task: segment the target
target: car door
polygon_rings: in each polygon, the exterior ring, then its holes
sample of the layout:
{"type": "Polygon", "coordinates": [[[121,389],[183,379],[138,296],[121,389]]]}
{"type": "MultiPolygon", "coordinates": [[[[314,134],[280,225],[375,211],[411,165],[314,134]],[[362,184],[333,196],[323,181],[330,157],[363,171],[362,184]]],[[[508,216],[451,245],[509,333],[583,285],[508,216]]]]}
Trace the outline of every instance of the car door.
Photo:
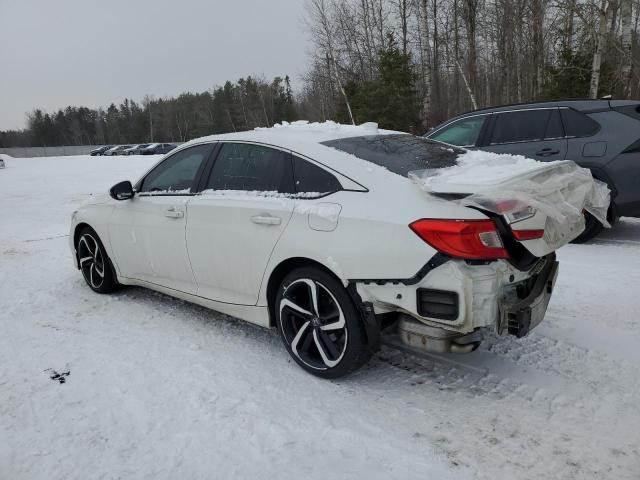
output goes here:
{"type": "Polygon", "coordinates": [[[109,227],[110,239],[115,258],[122,275],[128,278],[137,279],[184,292],[195,294],[197,290],[187,251],[185,237],[185,229],[187,222],[187,202],[193,195],[192,191],[207,160],[213,149],[214,144],[203,144],[181,150],[165,159],[149,172],[137,185],[135,196],[130,201],[119,202],[115,208],[109,227]]]}
{"type": "Polygon", "coordinates": [[[560,114],[557,108],[545,108],[541,109],[528,109],[494,113],[487,137],[480,149],[500,153],[516,154],[542,161],[561,160],[566,157],[568,144],[564,132],[560,114]]]}
{"type": "Polygon", "coordinates": [[[200,296],[222,302],[246,305],[256,305],[263,274],[275,245],[289,222],[294,208],[291,156],[290,152],[256,144],[227,142],[222,145],[211,167],[201,193],[191,198],[188,207],[187,246],[200,296]]]}

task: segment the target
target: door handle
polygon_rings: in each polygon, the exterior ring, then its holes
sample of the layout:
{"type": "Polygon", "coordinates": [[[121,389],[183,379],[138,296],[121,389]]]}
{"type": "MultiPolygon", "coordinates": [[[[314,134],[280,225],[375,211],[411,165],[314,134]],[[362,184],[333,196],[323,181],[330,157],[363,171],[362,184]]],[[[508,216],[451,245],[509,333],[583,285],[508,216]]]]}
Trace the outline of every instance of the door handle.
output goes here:
{"type": "Polygon", "coordinates": [[[184,212],[175,208],[171,208],[164,211],[164,213],[165,217],[172,218],[183,218],[184,216],[184,212]]]}
{"type": "Polygon", "coordinates": [[[256,224],[275,225],[281,225],[281,219],[282,218],[266,214],[268,215],[257,215],[250,218],[252,222],[256,224]]]}
{"type": "Polygon", "coordinates": [[[550,148],[545,148],[541,150],[537,152],[536,151],[536,156],[540,156],[544,157],[559,154],[560,152],[558,149],[554,150],[550,148]]]}

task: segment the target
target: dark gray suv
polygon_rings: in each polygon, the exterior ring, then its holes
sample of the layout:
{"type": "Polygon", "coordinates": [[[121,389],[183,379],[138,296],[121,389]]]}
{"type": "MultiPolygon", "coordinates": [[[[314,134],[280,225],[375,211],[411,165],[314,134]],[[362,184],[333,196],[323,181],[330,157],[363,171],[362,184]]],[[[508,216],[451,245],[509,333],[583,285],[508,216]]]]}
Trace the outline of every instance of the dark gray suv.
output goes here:
{"type": "MultiPolygon", "coordinates": [[[[640,217],[640,101],[604,100],[569,100],[511,105],[477,110],[457,116],[431,130],[425,137],[459,146],[501,153],[519,154],[542,161],[569,159],[586,168],[590,169],[594,177],[608,184],[612,192],[612,204],[609,214],[611,223],[621,216],[640,217]]],[[[602,225],[588,214],[586,230],[576,241],[585,241],[594,237],[602,229],[602,225]]]]}

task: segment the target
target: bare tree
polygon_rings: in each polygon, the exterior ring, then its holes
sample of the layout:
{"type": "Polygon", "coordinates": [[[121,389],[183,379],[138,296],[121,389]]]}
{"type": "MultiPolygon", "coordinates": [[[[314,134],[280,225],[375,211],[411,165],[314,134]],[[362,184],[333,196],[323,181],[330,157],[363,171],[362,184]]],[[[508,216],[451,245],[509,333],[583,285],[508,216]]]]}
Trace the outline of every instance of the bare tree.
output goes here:
{"type": "Polygon", "coordinates": [[[350,103],[343,85],[335,56],[335,51],[333,45],[333,33],[330,21],[329,22],[328,11],[325,0],[310,0],[311,14],[315,23],[319,26],[328,59],[334,71],[335,79],[346,106],[351,123],[355,125],[350,103]]]}
{"type": "Polygon", "coordinates": [[[422,77],[423,81],[423,120],[426,125],[429,125],[430,115],[431,96],[432,84],[432,76],[431,59],[428,16],[428,11],[427,0],[418,0],[419,24],[421,52],[422,77]]]}
{"type": "Polygon", "coordinates": [[[607,0],[602,0],[598,11],[599,15],[598,32],[596,42],[596,48],[593,57],[589,97],[594,99],[598,97],[598,92],[600,79],[602,56],[607,38],[608,18],[610,11],[610,2],[607,0]]]}
{"type": "Polygon", "coordinates": [[[621,43],[623,59],[622,60],[621,76],[623,84],[624,95],[627,99],[631,97],[631,87],[632,65],[633,60],[632,53],[632,32],[631,28],[632,18],[632,0],[621,0],[621,10],[620,14],[621,18],[621,43]]]}

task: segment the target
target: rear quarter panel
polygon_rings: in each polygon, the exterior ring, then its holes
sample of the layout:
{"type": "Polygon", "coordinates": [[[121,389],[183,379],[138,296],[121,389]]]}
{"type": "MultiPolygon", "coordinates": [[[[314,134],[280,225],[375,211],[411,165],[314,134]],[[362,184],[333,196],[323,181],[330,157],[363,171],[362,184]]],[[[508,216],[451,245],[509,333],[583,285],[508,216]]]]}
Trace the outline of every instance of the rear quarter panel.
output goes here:
{"type": "Polygon", "coordinates": [[[325,266],[344,282],[351,279],[399,279],[412,277],[437,251],[422,240],[409,228],[409,224],[421,218],[459,218],[480,219],[487,218],[479,212],[432,197],[406,178],[387,171],[375,166],[383,172],[371,172],[368,178],[353,178],[368,188],[368,192],[341,191],[319,199],[297,201],[292,218],[272,254],[263,279],[259,303],[266,306],[266,287],[271,273],[281,262],[294,257],[309,258],[325,266]],[[319,231],[309,228],[309,207],[318,203],[337,203],[342,208],[334,231],[319,231]]]}

